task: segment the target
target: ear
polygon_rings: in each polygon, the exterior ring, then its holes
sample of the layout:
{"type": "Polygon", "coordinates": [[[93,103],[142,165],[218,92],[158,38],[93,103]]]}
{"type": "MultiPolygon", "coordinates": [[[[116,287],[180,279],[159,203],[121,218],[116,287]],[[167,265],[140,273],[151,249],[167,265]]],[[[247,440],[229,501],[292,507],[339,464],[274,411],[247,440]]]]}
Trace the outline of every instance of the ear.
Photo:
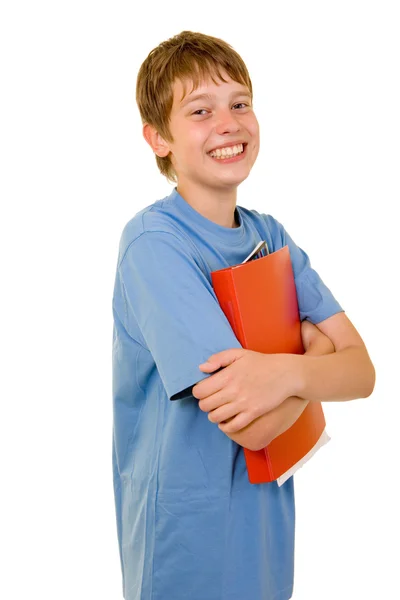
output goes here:
{"type": "Polygon", "coordinates": [[[143,124],[143,135],[145,139],[152,149],[158,156],[163,157],[168,156],[170,149],[167,143],[156,130],[155,128],[147,123],[143,124]]]}

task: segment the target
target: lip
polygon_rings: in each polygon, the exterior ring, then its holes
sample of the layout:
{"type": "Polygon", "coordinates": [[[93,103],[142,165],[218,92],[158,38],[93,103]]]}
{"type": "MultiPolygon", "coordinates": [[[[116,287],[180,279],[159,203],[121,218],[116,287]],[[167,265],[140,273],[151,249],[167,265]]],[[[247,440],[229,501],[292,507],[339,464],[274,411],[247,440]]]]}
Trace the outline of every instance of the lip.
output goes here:
{"type": "Polygon", "coordinates": [[[247,155],[247,151],[248,145],[247,143],[243,143],[244,149],[242,153],[238,155],[231,158],[218,159],[218,158],[210,156],[208,153],[208,155],[210,159],[221,164],[229,164],[234,162],[238,162],[244,159],[247,155]]]}
{"type": "Polygon", "coordinates": [[[235,142],[232,142],[221,145],[214,148],[207,152],[208,155],[211,152],[217,150],[215,149],[220,149],[230,147],[241,144],[245,146],[247,145],[247,143],[243,141],[239,141],[235,142]]]}

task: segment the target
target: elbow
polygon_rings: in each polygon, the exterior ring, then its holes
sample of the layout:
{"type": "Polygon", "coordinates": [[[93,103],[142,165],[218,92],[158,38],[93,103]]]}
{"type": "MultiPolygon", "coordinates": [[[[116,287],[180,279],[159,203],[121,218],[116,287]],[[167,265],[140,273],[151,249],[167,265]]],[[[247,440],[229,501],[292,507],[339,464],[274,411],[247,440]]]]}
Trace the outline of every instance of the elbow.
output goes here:
{"type": "Polygon", "coordinates": [[[263,443],[262,445],[258,445],[258,446],[251,449],[254,451],[260,451],[267,447],[268,446],[270,442],[266,442],[268,443],[263,443]]]}
{"type": "Polygon", "coordinates": [[[239,431],[233,433],[223,432],[231,439],[244,448],[253,451],[259,451],[266,447],[276,436],[276,425],[272,425],[270,422],[271,417],[269,413],[267,413],[257,418],[248,425],[239,431]]]}
{"type": "Polygon", "coordinates": [[[357,349],[361,352],[362,357],[359,362],[358,369],[357,377],[359,380],[359,398],[366,398],[372,395],[375,387],[376,377],[376,373],[375,368],[373,364],[365,346],[363,346],[357,349]]]}
{"type": "Polygon", "coordinates": [[[263,436],[263,438],[256,443],[252,443],[252,448],[249,448],[254,451],[258,451],[262,450],[268,446],[272,441],[273,437],[271,436],[263,436]]]}
{"type": "Polygon", "coordinates": [[[369,373],[367,391],[366,395],[362,397],[367,397],[371,396],[374,390],[376,381],[376,372],[373,364],[371,363],[369,371],[369,373]]]}
{"type": "Polygon", "coordinates": [[[241,442],[236,442],[243,446],[243,448],[252,451],[258,451],[263,449],[267,446],[269,442],[266,440],[267,441],[261,440],[263,441],[250,440],[241,442]]]}
{"type": "Polygon", "coordinates": [[[267,444],[263,445],[264,444],[246,444],[242,446],[244,448],[251,451],[255,451],[254,452],[262,450],[267,444]]]}
{"type": "Polygon", "coordinates": [[[262,436],[251,435],[229,434],[226,433],[227,436],[245,449],[252,451],[258,451],[264,449],[273,439],[266,436],[264,431],[262,436]]]}
{"type": "Polygon", "coordinates": [[[371,395],[375,388],[376,377],[376,373],[374,365],[371,362],[371,368],[370,383],[370,387],[369,392],[367,398],[371,395]]]}

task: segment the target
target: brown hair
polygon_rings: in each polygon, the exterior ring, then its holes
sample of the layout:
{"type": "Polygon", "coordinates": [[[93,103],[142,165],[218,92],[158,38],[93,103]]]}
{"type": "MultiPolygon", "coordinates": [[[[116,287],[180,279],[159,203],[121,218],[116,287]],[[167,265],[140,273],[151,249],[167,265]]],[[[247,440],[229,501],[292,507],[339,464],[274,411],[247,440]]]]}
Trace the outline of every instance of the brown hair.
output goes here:
{"type": "MultiPolygon", "coordinates": [[[[142,122],[153,126],[163,139],[170,142],[174,141],[169,130],[170,115],[173,102],[173,85],[176,78],[183,82],[188,79],[193,81],[193,92],[209,75],[216,84],[215,76],[222,81],[226,82],[221,73],[220,67],[226,72],[231,79],[248,87],[252,98],[253,96],[252,83],[246,66],[242,58],[231,46],[221,39],[196,32],[184,31],[163,42],[151,51],[140,67],[137,78],[136,91],[136,99],[142,122]]],[[[169,156],[163,157],[156,156],[156,161],[161,174],[173,183],[177,183],[177,176],[169,156]]]]}

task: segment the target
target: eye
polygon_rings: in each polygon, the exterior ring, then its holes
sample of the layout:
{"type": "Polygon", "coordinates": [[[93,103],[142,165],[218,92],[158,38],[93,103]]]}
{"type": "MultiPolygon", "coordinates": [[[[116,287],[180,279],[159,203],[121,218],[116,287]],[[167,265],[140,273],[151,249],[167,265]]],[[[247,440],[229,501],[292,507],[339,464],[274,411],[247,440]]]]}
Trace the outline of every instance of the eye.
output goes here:
{"type": "MultiPolygon", "coordinates": [[[[199,114],[203,112],[203,111],[207,112],[206,109],[198,109],[192,113],[192,115],[201,116],[203,115],[199,114]]],[[[232,106],[236,107],[234,106],[240,106],[245,107],[250,106],[246,103],[242,102],[241,103],[237,103],[232,106]]]]}

